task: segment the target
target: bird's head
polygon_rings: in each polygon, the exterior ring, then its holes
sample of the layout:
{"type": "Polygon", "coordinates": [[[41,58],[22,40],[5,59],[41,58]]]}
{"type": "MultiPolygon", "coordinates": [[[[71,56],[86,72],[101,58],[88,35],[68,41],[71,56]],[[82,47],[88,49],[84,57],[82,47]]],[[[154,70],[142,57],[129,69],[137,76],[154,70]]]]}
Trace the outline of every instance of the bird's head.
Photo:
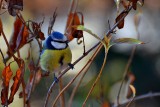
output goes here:
{"type": "Polygon", "coordinates": [[[64,49],[68,47],[68,41],[66,36],[59,32],[54,32],[56,31],[52,32],[52,33],[46,40],[44,44],[45,46],[45,48],[50,49],[55,49],[59,50],[64,49]]]}

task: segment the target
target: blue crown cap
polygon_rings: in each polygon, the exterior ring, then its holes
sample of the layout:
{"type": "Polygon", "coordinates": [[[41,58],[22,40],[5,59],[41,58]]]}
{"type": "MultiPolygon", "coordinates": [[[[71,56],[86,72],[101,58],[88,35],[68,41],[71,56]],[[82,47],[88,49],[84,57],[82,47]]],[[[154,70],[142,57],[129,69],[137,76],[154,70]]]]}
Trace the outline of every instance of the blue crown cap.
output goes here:
{"type": "Polygon", "coordinates": [[[63,40],[64,36],[62,33],[54,31],[54,32],[51,33],[52,40],[53,39],[63,40]]]}

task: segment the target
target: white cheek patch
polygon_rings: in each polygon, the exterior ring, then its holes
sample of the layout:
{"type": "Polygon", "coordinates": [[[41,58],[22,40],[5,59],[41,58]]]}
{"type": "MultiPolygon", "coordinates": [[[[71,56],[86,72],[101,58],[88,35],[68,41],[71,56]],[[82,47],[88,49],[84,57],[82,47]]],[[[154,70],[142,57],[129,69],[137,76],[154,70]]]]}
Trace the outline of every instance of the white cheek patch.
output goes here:
{"type": "Polygon", "coordinates": [[[66,43],[60,43],[52,41],[51,43],[53,47],[55,47],[57,49],[62,49],[66,48],[66,43]]]}

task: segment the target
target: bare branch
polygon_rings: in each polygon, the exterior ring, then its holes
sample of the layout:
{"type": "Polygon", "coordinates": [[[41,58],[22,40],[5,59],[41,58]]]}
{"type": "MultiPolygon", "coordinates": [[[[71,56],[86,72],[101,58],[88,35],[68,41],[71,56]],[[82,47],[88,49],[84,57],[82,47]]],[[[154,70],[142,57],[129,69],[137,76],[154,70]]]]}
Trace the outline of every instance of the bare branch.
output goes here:
{"type": "Polygon", "coordinates": [[[50,18],[48,29],[48,35],[50,35],[55,22],[57,15],[57,8],[56,8],[53,14],[52,18],[50,18]]]}
{"type": "Polygon", "coordinates": [[[6,62],[2,51],[0,48],[0,52],[2,56],[4,65],[6,66],[6,62]]]}
{"type": "MultiPolygon", "coordinates": [[[[149,98],[159,97],[160,95],[160,93],[147,93],[149,94],[142,95],[134,98],[134,102],[144,99],[149,98]]],[[[130,99],[124,103],[118,106],[119,105],[113,107],[117,107],[126,106],[132,99],[133,98],[130,99]]]]}

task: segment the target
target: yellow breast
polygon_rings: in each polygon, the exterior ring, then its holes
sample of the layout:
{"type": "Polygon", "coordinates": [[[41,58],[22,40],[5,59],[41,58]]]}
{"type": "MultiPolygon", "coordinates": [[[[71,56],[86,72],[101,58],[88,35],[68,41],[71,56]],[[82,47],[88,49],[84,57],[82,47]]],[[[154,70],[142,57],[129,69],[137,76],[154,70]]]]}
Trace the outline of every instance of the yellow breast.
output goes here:
{"type": "Polygon", "coordinates": [[[54,71],[59,68],[62,67],[62,66],[67,64],[68,66],[68,63],[71,63],[72,57],[71,50],[69,48],[68,46],[68,48],[61,50],[45,50],[43,54],[41,56],[40,61],[40,65],[43,70],[51,72],[54,71]]]}

